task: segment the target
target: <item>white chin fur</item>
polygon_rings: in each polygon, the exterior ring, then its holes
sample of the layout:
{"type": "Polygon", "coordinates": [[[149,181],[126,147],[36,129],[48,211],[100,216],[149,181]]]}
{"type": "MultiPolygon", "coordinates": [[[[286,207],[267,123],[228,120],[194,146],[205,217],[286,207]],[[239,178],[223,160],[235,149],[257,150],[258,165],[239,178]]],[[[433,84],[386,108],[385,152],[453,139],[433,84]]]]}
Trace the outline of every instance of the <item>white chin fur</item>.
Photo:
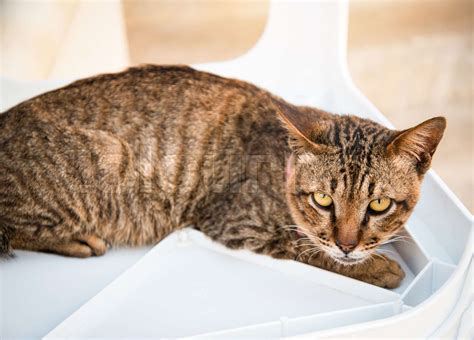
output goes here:
{"type": "Polygon", "coordinates": [[[336,262],[345,266],[349,266],[357,264],[359,264],[365,261],[366,260],[365,256],[364,258],[356,259],[340,257],[336,257],[332,256],[331,258],[335,260],[336,262]]]}
{"type": "Polygon", "coordinates": [[[369,256],[366,255],[361,253],[360,251],[356,251],[355,253],[350,253],[348,257],[347,257],[338,249],[327,249],[326,251],[330,257],[338,263],[347,266],[356,265],[354,264],[359,264],[365,261],[369,256]]]}

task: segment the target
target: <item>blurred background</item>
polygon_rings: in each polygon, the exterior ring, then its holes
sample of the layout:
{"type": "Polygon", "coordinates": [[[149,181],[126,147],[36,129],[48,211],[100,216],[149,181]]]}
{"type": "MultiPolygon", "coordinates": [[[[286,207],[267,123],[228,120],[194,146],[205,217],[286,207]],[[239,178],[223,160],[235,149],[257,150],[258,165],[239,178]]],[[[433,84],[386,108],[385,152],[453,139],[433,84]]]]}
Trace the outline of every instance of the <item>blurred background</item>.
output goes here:
{"type": "MultiPolygon", "coordinates": [[[[21,80],[74,79],[98,73],[121,70],[123,66],[144,63],[181,63],[188,64],[229,59],[239,56],[253,46],[263,31],[268,13],[268,1],[226,0],[187,1],[158,0],[110,2],[106,1],[24,1],[0,0],[1,75],[21,80]]],[[[473,94],[474,0],[382,0],[362,1],[350,1],[348,55],[349,67],[354,81],[368,98],[400,129],[407,128],[435,115],[445,115],[448,120],[448,129],[434,159],[433,167],[470,210],[474,212],[473,135],[473,94]]]]}

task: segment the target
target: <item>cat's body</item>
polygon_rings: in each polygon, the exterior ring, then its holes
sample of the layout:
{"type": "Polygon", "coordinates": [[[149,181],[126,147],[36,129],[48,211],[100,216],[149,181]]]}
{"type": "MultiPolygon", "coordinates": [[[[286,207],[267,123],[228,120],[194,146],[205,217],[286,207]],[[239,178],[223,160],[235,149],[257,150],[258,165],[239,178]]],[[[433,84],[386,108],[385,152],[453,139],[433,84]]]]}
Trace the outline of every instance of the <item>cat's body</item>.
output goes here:
{"type": "MultiPolygon", "coordinates": [[[[307,175],[295,178],[293,166],[303,169],[310,159],[297,151],[298,136],[288,139],[288,131],[280,119],[278,107],[286,104],[265,91],[245,82],[223,78],[184,67],[145,66],[83,80],[19,104],[0,116],[0,252],[9,253],[12,248],[54,252],[66,255],[84,257],[103,254],[109,246],[135,246],[157,243],[172,231],[192,225],[214,239],[232,248],[245,248],[277,257],[296,259],[383,286],[393,287],[399,284],[404,273],[395,262],[376,258],[354,266],[341,265],[326,255],[313,252],[302,236],[291,226],[304,224],[297,212],[308,208],[291,200],[304,192],[299,184],[307,175]],[[301,164],[288,157],[292,154],[300,155],[301,164]]],[[[380,169],[384,164],[367,164],[367,158],[379,151],[369,144],[388,143],[397,135],[377,124],[354,117],[338,117],[315,109],[298,108],[299,112],[332,124],[329,130],[332,141],[338,133],[340,153],[326,149],[327,157],[336,154],[341,164],[330,171],[330,190],[335,196],[340,189],[354,200],[359,192],[374,191],[371,167],[380,169]]],[[[391,221],[390,233],[401,227],[419,197],[417,192],[412,199],[403,199],[397,221],[391,221]]],[[[338,233],[341,240],[349,240],[352,234],[350,229],[338,233]]],[[[320,242],[328,241],[331,236],[319,233],[320,242]]],[[[305,134],[296,121],[289,129],[295,128],[305,134]]],[[[282,118],[292,120],[291,111],[282,118]]],[[[317,177],[328,177],[323,172],[317,177]]],[[[318,143],[326,144],[323,137],[318,143]]]]}
{"type": "MultiPolygon", "coordinates": [[[[75,83],[63,89],[43,95],[18,106],[1,116],[0,152],[3,183],[7,180],[21,197],[5,195],[19,215],[2,216],[6,224],[12,219],[21,220],[22,216],[38,216],[27,221],[30,225],[18,226],[16,235],[12,240],[13,247],[47,246],[41,238],[61,240],[62,235],[89,233],[95,234],[115,246],[153,244],[173,230],[192,225],[201,228],[210,228],[221,220],[211,220],[231,209],[233,215],[253,209],[262,211],[262,224],[291,223],[284,195],[284,179],[285,157],[290,154],[285,130],[281,125],[266,93],[251,85],[195,71],[185,67],[150,67],[132,69],[121,75],[107,75],[75,83]],[[273,170],[280,173],[269,175],[264,163],[253,163],[264,160],[273,163],[273,170]],[[22,244],[17,240],[22,232],[34,238],[22,244]],[[254,166],[259,167],[261,178],[257,179],[254,166]],[[43,197],[30,198],[32,191],[43,197]],[[246,200],[248,207],[238,206],[246,200]],[[234,202],[237,210],[227,203],[234,202]],[[48,222],[45,229],[42,222],[48,222]]],[[[2,215],[9,210],[2,207],[2,215]]]]}

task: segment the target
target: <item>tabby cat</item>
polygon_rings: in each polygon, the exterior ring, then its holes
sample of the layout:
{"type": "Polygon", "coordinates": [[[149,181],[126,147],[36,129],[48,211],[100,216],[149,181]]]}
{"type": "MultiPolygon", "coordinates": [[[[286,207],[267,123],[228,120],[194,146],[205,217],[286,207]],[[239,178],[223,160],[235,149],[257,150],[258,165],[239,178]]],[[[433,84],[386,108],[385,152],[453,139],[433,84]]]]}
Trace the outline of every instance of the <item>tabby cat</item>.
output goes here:
{"type": "Polygon", "coordinates": [[[234,249],[243,248],[278,258],[297,260],[376,285],[391,288],[398,286],[405,275],[399,264],[384,255],[374,255],[377,246],[387,241],[401,229],[418,200],[420,184],[445,128],[445,118],[437,117],[404,131],[390,130],[372,121],[348,115],[335,115],[314,108],[294,106],[259,88],[243,81],[228,79],[182,66],[157,66],[148,65],[77,81],[67,86],[23,102],[0,115],[0,254],[7,256],[15,249],[50,252],[68,256],[83,257],[103,255],[110,246],[138,246],[156,243],[177,229],[193,226],[214,240],[234,249]]]}

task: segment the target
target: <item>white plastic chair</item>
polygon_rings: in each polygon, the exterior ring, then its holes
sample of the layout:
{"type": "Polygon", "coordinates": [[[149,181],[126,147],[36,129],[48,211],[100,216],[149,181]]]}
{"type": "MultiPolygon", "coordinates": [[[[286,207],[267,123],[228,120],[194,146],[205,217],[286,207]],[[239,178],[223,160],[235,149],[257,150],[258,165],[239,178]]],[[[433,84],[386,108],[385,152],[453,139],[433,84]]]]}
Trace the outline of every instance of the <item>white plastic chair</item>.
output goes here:
{"type": "MultiPolygon", "coordinates": [[[[422,197],[406,229],[415,242],[397,246],[396,250],[416,276],[409,284],[400,291],[399,306],[393,310],[388,318],[336,328],[323,327],[317,322],[305,324],[304,335],[313,337],[334,336],[379,337],[383,335],[416,337],[439,336],[457,337],[472,335],[467,314],[472,303],[472,216],[433,171],[429,171],[422,189],[422,197]]],[[[390,127],[390,123],[355,87],[349,75],[346,61],[348,1],[317,1],[291,2],[271,1],[268,23],[260,40],[250,51],[237,59],[224,62],[194,65],[199,69],[252,82],[269,90],[294,103],[315,106],[338,113],[351,113],[371,118],[390,127]]],[[[0,265],[2,280],[2,336],[43,336],[140,258],[148,249],[112,251],[103,257],[84,260],[62,258],[58,256],[23,252],[19,252],[17,259],[0,265]]],[[[2,109],[30,96],[64,84],[62,80],[28,84],[2,78],[2,109]]],[[[220,336],[244,334],[274,334],[255,331],[258,325],[245,332],[219,333],[220,336]]],[[[278,335],[293,335],[282,330],[278,335]]]]}

